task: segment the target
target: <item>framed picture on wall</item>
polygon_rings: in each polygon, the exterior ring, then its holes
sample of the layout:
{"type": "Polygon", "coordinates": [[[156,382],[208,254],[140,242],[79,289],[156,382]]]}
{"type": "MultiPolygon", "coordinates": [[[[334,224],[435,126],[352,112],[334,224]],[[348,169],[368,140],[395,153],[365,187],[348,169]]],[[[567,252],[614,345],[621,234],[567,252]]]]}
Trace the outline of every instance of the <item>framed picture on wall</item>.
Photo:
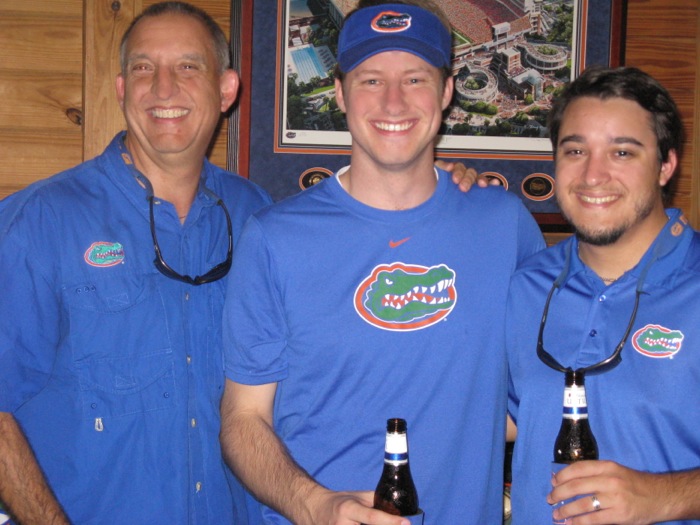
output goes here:
{"type": "MultiPolygon", "coordinates": [[[[436,148],[437,157],[462,160],[520,195],[541,224],[561,222],[553,196],[554,183],[551,150],[546,128],[546,116],[556,96],[588,63],[618,65],[623,47],[623,0],[436,0],[453,24],[452,64],[456,95],[445,114],[436,148]]],[[[344,116],[335,102],[334,72],[338,32],[346,15],[357,6],[357,0],[254,0],[248,21],[241,19],[242,46],[250,45],[251,75],[244,89],[249,89],[249,177],[270,190],[274,198],[282,198],[328,175],[349,162],[350,138],[344,116]]]]}

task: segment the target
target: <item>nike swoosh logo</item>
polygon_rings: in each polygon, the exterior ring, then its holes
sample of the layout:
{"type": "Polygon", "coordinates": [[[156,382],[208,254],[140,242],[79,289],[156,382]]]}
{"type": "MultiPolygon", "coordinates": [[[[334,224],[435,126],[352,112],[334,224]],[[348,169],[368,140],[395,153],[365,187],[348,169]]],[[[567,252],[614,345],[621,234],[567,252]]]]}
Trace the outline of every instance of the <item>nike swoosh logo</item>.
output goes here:
{"type": "Polygon", "coordinates": [[[395,248],[399,246],[404,243],[410,239],[410,237],[406,237],[406,238],[396,241],[394,241],[390,240],[389,243],[390,248],[395,248]]]}

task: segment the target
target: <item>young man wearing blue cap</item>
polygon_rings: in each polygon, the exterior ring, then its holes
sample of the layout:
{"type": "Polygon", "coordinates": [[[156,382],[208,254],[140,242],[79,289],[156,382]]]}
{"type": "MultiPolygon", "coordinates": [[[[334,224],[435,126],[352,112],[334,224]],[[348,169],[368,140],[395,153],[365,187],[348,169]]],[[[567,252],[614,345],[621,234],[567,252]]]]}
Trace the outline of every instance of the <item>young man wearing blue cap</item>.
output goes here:
{"type": "Polygon", "coordinates": [[[519,261],[544,246],[539,229],[519,199],[495,187],[464,194],[433,164],[434,144],[443,111],[452,96],[450,29],[430,10],[410,3],[361,6],[346,19],[339,38],[337,100],[346,115],[353,139],[351,165],[325,181],[254,216],[243,231],[235,256],[224,318],[227,384],[222,407],[222,442],[225,456],[235,473],[264,504],[259,517],[267,523],[401,525],[409,520],[372,509],[372,493],[382,470],[386,419],[397,416],[408,420],[411,467],[426,525],[496,524],[501,521],[506,399],[506,370],[502,322],[509,278],[519,261]]]}

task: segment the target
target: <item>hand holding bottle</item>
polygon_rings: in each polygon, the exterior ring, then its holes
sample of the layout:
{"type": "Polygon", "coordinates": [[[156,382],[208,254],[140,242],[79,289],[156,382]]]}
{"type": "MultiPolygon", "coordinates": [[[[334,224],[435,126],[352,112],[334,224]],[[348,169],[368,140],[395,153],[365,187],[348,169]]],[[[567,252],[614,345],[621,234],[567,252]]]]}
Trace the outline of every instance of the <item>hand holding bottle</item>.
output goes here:
{"type": "Polygon", "coordinates": [[[308,523],[313,524],[320,523],[338,525],[355,525],[359,523],[367,525],[411,525],[406,518],[385,513],[372,507],[374,493],[370,491],[355,492],[351,491],[343,492],[330,491],[319,486],[317,491],[311,496],[307,502],[310,512],[308,523]]]}
{"type": "Polygon", "coordinates": [[[693,510],[685,510],[681,494],[692,494],[700,485],[700,472],[695,471],[655,474],[634,470],[611,461],[579,461],[560,471],[552,480],[553,489],[547,497],[549,504],[565,499],[570,500],[580,494],[594,494],[600,505],[600,511],[593,514],[592,497],[576,499],[554,511],[554,518],[563,520],[568,518],[567,523],[577,523],[574,517],[586,514],[586,523],[600,525],[646,525],[680,519],[693,519],[693,510]]]}

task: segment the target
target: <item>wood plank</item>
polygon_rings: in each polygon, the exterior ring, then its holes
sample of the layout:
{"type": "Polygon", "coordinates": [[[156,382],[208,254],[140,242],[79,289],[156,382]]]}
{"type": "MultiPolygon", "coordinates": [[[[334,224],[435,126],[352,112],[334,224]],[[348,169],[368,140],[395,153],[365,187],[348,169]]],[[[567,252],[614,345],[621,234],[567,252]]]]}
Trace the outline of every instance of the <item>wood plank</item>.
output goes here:
{"type": "Polygon", "coordinates": [[[101,153],[117,132],[125,127],[125,122],[115,94],[115,80],[119,71],[119,46],[122,36],[135,16],[136,12],[141,10],[140,2],[136,0],[124,1],[113,5],[119,8],[114,11],[112,0],[89,0],[85,4],[84,95],[83,158],[87,160],[101,153]]]}
{"type": "Polygon", "coordinates": [[[700,36],[700,3],[696,0],[676,0],[671,8],[666,0],[637,0],[628,3],[626,55],[625,64],[639,67],[659,80],[669,91],[678,105],[684,121],[686,137],[680,171],[676,176],[672,206],[682,208],[695,228],[700,228],[699,181],[699,153],[695,145],[699,136],[700,90],[698,83],[698,40],[700,36]]]}
{"type": "Polygon", "coordinates": [[[228,137],[227,133],[228,129],[228,119],[223,117],[219,121],[211,143],[207,152],[207,156],[210,161],[216,165],[225,168],[226,166],[228,155],[228,137]]]}
{"type": "Polygon", "coordinates": [[[697,16],[698,6],[697,0],[675,0],[671,3],[667,0],[633,0],[628,2],[627,25],[627,38],[642,38],[657,35],[663,39],[670,40],[677,38],[695,38],[697,29],[690,21],[695,20],[697,16]]]}
{"type": "Polygon", "coordinates": [[[0,71],[3,80],[0,84],[0,99],[4,108],[0,113],[0,128],[28,129],[33,128],[53,129],[58,131],[79,129],[82,112],[82,75],[78,73],[61,73],[37,71],[0,71]]]}
{"type": "Polygon", "coordinates": [[[69,16],[76,17],[82,20],[82,15],[83,9],[82,0],[46,0],[8,1],[6,0],[0,3],[0,17],[4,18],[9,17],[26,14],[36,14],[45,17],[49,15],[62,17],[69,16]]]}
{"type": "Polygon", "coordinates": [[[81,162],[82,158],[82,138],[80,130],[76,128],[74,131],[57,134],[40,129],[12,130],[0,129],[0,154],[3,158],[12,159],[11,163],[0,163],[0,198],[20,189],[33,182],[42,179],[71,167],[81,162]]]}
{"type": "Polygon", "coordinates": [[[10,17],[0,15],[0,64],[3,69],[29,71],[49,71],[74,73],[82,70],[82,18],[49,16],[43,17],[18,15],[10,17]]]}

